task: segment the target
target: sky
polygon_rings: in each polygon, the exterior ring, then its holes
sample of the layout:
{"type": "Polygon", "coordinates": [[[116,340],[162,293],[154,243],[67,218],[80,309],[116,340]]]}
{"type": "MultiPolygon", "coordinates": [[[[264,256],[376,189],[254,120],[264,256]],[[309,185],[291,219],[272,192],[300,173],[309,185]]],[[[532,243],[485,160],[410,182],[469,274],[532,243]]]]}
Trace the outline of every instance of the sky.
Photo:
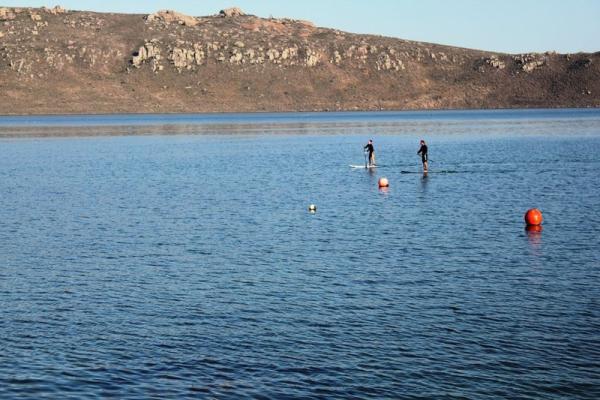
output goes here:
{"type": "Polygon", "coordinates": [[[68,9],[107,12],[147,14],[162,9],[172,9],[189,15],[200,16],[216,14],[221,9],[236,6],[241,8],[244,12],[262,17],[288,18],[309,20],[320,26],[356,33],[366,33],[469,48],[509,53],[556,51],[561,53],[590,52],[600,51],[600,0],[367,0],[229,0],[198,0],[188,1],[178,0],[158,1],[94,0],[58,0],[51,2],[23,0],[13,1],[0,0],[0,6],[31,7],[52,7],[58,4],[68,9]]]}

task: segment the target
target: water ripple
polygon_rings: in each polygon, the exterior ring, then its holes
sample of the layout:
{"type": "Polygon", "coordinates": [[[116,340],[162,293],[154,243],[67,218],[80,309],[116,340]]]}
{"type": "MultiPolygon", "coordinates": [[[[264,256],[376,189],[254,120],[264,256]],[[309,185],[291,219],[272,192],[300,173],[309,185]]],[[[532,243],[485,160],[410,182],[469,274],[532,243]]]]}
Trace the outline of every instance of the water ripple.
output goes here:
{"type": "MultiPolygon", "coordinates": [[[[600,260],[599,161],[600,145],[598,120],[588,116],[578,125],[576,112],[570,132],[568,119],[519,118],[491,122],[475,119],[414,122],[385,121],[386,136],[376,137],[382,172],[350,171],[347,165],[361,160],[362,135],[315,135],[332,130],[317,123],[295,127],[303,135],[216,135],[1,140],[0,153],[0,398],[246,398],[269,399],[294,398],[450,398],[593,399],[600,393],[600,260]],[[413,160],[417,129],[431,128],[432,168],[453,173],[418,175],[419,159],[413,160]],[[544,210],[544,231],[535,235],[523,230],[522,213],[533,205],[544,210]],[[393,184],[385,194],[376,188],[378,175],[384,173],[393,184]],[[514,128],[539,132],[529,135],[501,134],[514,128]],[[319,206],[316,215],[305,210],[312,202],[319,206]],[[495,134],[477,134],[493,126],[495,134]],[[564,133],[587,138],[575,141],[564,133]]],[[[367,120],[358,124],[367,131],[374,127],[367,120]]]]}

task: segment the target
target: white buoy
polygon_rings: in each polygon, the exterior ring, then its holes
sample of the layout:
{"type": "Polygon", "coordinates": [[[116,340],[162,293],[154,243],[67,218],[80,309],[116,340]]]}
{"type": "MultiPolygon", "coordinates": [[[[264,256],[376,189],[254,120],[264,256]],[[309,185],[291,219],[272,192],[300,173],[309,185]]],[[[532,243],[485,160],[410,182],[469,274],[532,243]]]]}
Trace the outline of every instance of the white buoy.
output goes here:
{"type": "Polygon", "coordinates": [[[311,203],[308,207],[309,212],[313,213],[316,212],[317,208],[316,205],[312,204],[311,203]]]}

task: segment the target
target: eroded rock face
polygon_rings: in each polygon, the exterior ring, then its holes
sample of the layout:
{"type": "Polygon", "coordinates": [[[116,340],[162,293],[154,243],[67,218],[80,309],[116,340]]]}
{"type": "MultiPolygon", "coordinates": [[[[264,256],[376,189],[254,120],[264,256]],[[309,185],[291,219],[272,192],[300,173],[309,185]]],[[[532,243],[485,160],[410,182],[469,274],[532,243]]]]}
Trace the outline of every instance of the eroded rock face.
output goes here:
{"type": "MultiPolygon", "coordinates": [[[[174,42],[161,42],[157,39],[147,42],[134,52],[130,62],[133,67],[139,68],[148,63],[152,65],[155,71],[162,70],[161,60],[166,60],[180,72],[187,70],[195,70],[199,67],[211,62],[220,64],[241,65],[263,65],[274,64],[282,67],[297,66],[313,68],[327,63],[341,67],[362,68],[371,66],[378,71],[401,72],[407,69],[407,62],[411,60],[410,53],[398,51],[391,47],[380,47],[365,43],[358,46],[339,47],[329,48],[317,45],[301,46],[291,42],[269,43],[265,46],[257,43],[238,40],[234,37],[230,38],[224,36],[224,40],[199,42],[187,41],[178,39],[174,42]],[[165,58],[160,56],[164,54],[165,58]]],[[[439,53],[437,62],[451,62],[443,53],[439,53]]]]}
{"type": "Polygon", "coordinates": [[[196,51],[193,49],[188,49],[175,47],[170,53],[169,59],[176,68],[180,69],[191,69],[194,63],[195,64],[197,59],[196,55],[196,51]]]}
{"type": "Polygon", "coordinates": [[[195,26],[200,22],[194,17],[190,16],[171,10],[162,10],[155,13],[148,15],[145,19],[149,22],[160,21],[167,23],[171,23],[175,22],[181,25],[190,26],[195,26]]]}
{"type": "Polygon", "coordinates": [[[131,61],[131,63],[134,67],[139,68],[145,63],[148,62],[150,63],[154,72],[164,69],[160,64],[161,58],[161,50],[157,40],[153,40],[144,44],[139,49],[134,55],[131,61]]]}
{"type": "Polygon", "coordinates": [[[224,9],[219,12],[220,17],[229,17],[244,16],[245,14],[240,8],[236,7],[234,7],[230,8],[224,9]]]}

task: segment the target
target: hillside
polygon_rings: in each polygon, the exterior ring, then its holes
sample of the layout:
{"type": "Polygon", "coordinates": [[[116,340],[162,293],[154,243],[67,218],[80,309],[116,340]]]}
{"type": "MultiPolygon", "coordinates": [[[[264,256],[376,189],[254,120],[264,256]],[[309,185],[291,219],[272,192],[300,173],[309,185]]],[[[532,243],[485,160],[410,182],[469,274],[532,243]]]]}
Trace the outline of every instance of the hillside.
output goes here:
{"type": "Polygon", "coordinates": [[[501,54],[377,36],[353,34],[314,26],[311,22],[286,19],[266,19],[244,14],[240,9],[228,9],[214,16],[192,17],[166,10],[149,15],[115,14],[71,11],[56,7],[52,9],[0,8],[0,114],[195,112],[303,111],[543,107],[600,107],[600,54],[501,54]]]}

